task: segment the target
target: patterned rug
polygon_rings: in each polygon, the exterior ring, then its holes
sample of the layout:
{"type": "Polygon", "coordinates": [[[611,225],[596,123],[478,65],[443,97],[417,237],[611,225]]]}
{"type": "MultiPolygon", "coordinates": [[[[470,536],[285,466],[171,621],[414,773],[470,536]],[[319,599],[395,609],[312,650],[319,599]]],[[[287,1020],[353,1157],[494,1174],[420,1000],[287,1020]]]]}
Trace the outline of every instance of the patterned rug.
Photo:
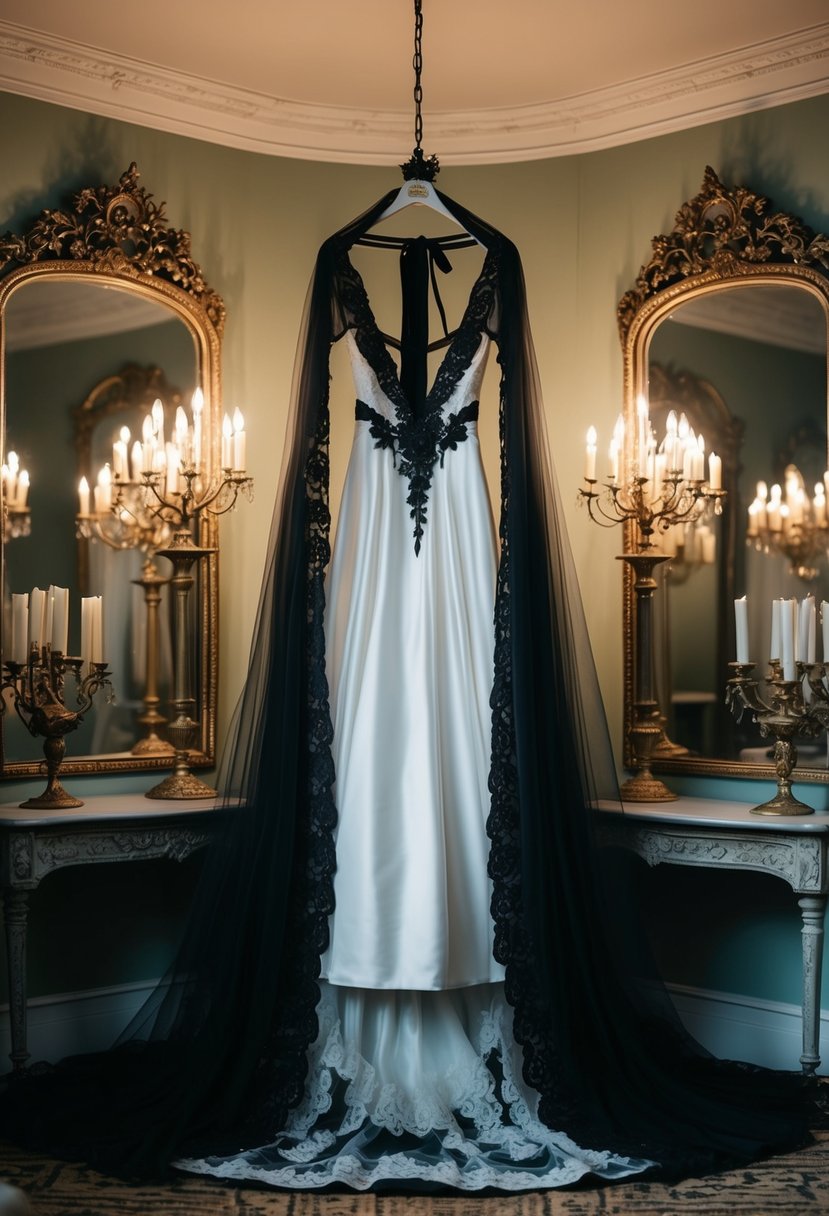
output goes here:
{"type": "Polygon", "coordinates": [[[804,1216],[810,1213],[829,1213],[829,1131],[816,1132],[816,1143],[797,1153],[768,1160],[753,1167],[671,1186],[643,1181],[567,1191],[551,1191],[490,1198],[381,1195],[283,1193],[224,1185],[207,1179],[185,1178],[165,1187],[131,1186],[101,1175],[83,1166],[66,1164],[0,1144],[0,1177],[24,1191],[30,1202],[32,1216],[595,1216],[674,1216],[679,1213],[700,1216],[804,1216]]]}

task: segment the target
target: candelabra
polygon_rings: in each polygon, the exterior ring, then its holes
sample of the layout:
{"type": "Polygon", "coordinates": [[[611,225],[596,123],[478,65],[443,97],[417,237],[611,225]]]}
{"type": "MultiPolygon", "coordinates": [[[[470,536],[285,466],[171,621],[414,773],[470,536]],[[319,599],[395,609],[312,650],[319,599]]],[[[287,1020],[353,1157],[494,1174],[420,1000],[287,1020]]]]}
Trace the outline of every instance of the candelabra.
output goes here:
{"type": "Polygon", "coordinates": [[[593,521],[607,527],[626,522],[635,526],[637,551],[622,554],[618,560],[625,561],[632,570],[636,610],[636,658],[634,676],[633,720],[629,730],[634,756],[634,775],[622,785],[622,798],[628,801],[669,801],[677,796],[650,772],[654,751],[665,738],[662,716],[654,693],[653,626],[653,596],[657,585],[653,573],[657,566],[670,559],[670,555],[660,552],[652,540],[654,533],[701,519],[707,511],[721,514],[724,491],[705,482],[703,477],[686,476],[687,469],[666,469],[661,479],[661,490],[654,493],[658,478],[641,476],[634,472],[623,486],[614,475],[600,489],[594,476],[586,476],[587,489],[581,488],[579,493],[593,521]]]}
{"type": "Polygon", "coordinates": [[[815,485],[813,498],[809,498],[802,475],[796,465],[790,464],[785,471],[785,502],[780,485],[772,485],[770,496],[765,482],[758,482],[756,496],[748,509],[747,543],[760,552],[767,554],[780,554],[788,560],[791,572],[805,582],[814,582],[820,572],[816,562],[829,550],[829,527],[824,483],[819,482],[815,485]]]}
{"type": "Polygon", "coordinates": [[[65,752],[65,736],[77,728],[92,704],[95,693],[102,687],[111,687],[106,662],[88,663],[87,675],[82,675],[85,659],[78,657],[68,657],[46,645],[39,647],[35,644],[31,648],[26,662],[4,661],[1,687],[0,712],[5,712],[8,703],[5,694],[9,691],[15,709],[32,736],[44,736],[44,752],[46,761],[47,785],[43,793],[22,803],[21,808],[58,809],[83,806],[83,801],[67,793],[57,777],[65,752]],[[65,677],[68,669],[75,678],[77,710],[70,709],[65,702],[65,677]]]}
{"type": "Polygon", "coordinates": [[[197,545],[193,538],[193,524],[203,512],[221,516],[235,505],[240,493],[252,499],[253,479],[242,472],[225,466],[213,483],[203,488],[200,471],[189,463],[178,473],[185,485],[184,491],[161,491],[162,474],[151,472],[143,474],[148,493],[156,500],[154,510],[162,518],[175,524],[171,543],[157,554],[168,558],[174,567],[171,585],[174,595],[174,658],[172,706],[175,716],[167,731],[175,749],[175,771],[145,794],[157,800],[212,797],[216,791],[190,772],[189,753],[198,725],[193,716],[195,702],[190,692],[187,601],[194,582],[191,570],[195,563],[216,550],[197,545]]]}
{"type": "Polygon", "coordinates": [[[159,574],[151,556],[172,539],[173,525],[166,519],[160,518],[148,504],[148,489],[145,483],[116,477],[112,485],[115,500],[109,505],[109,494],[102,510],[80,512],[76,518],[79,537],[101,542],[115,551],[136,549],[146,554],[141,577],[130,581],[143,589],[146,625],[146,646],[143,709],[137,720],[144,733],[131,750],[134,756],[173,756],[175,750],[172,744],[161,738],[158,732],[168,721],[159,711],[160,698],[158,694],[160,637],[159,608],[161,597],[160,588],[171,581],[159,574]]]}
{"type": "Polygon", "coordinates": [[[733,662],[728,665],[735,673],[726,685],[726,703],[738,723],[746,709],[750,710],[763,738],[775,737],[773,760],[777,776],[777,793],[772,799],[752,809],[752,813],[764,815],[803,815],[813,813],[813,808],[795,798],[791,790],[791,775],[797,763],[797,750],[793,741],[796,737],[815,738],[829,728],[829,692],[826,685],[829,663],[795,663],[796,679],[785,679],[781,662],[772,659],[765,680],[769,691],[764,699],[759,690],[760,681],[752,676],[754,663],[733,662]],[[809,694],[804,695],[804,682],[809,694]]]}
{"type": "Polygon", "coordinates": [[[30,482],[28,471],[20,468],[20,461],[15,451],[9,451],[6,462],[2,466],[3,534],[4,541],[28,537],[31,533],[31,514],[27,504],[30,482]]]}

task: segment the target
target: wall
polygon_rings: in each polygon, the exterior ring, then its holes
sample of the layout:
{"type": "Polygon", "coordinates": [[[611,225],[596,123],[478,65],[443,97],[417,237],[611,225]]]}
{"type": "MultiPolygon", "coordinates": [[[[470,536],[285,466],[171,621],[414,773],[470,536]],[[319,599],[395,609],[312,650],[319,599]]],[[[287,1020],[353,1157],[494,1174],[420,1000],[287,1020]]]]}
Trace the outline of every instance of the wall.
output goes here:
{"type": "MultiPolygon", "coordinates": [[[[617,533],[594,528],[575,504],[585,430],[591,422],[608,436],[621,401],[622,370],[615,321],[615,306],[648,254],[652,235],[670,229],[678,205],[699,190],[705,165],[711,163],[726,182],[747,182],[819,229],[829,230],[829,169],[823,136],[829,116],[829,96],[580,157],[493,167],[446,168],[440,182],[445,190],[509,234],[523,251],[530,306],[555,458],[610,721],[618,743],[621,714],[621,604],[617,533]]],[[[396,170],[287,161],[239,152],[6,95],[0,97],[0,151],[5,172],[0,187],[0,228],[19,228],[38,210],[84,184],[112,181],[135,159],[147,187],[166,202],[172,224],[188,229],[209,282],[223,295],[229,310],[224,360],[225,400],[245,409],[257,497],[222,524],[221,666],[220,729],[224,726],[243,677],[282,443],[297,326],[316,247],[320,240],[400,181],[396,170]]],[[[713,935],[701,933],[695,910],[713,889],[700,874],[684,904],[655,896],[654,911],[668,945],[672,976],[690,984],[740,985],[740,990],[780,1001],[797,1001],[797,917],[793,902],[736,875],[729,879],[713,935]],[[754,928],[748,952],[739,928],[747,919],[754,928]],[[708,942],[686,965],[685,946],[708,942]]],[[[32,943],[34,991],[47,992],[70,980],[59,968],[49,922],[63,915],[72,891],[83,891],[74,928],[85,955],[97,962],[83,974],[85,984],[112,984],[128,972],[136,980],[158,971],[175,931],[166,921],[151,950],[114,946],[110,929],[141,900],[141,916],[159,924],[177,871],[159,867],[123,899],[110,879],[83,871],[36,902],[32,943]]],[[[752,787],[722,783],[707,790],[750,799],[752,787]]],[[[675,884],[676,870],[650,879],[675,884]]]]}

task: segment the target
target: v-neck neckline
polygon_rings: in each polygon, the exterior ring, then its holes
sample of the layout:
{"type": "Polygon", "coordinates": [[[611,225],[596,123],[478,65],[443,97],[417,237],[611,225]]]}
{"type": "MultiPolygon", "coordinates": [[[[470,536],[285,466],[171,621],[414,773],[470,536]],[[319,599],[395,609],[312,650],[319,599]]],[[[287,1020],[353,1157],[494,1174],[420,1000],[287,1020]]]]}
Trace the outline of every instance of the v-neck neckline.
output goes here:
{"type": "MultiPolygon", "coordinates": [[[[378,349],[381,350],[386,372],[395,389],[400,403],[413,412],[413,406],[405,394],[401,384],[400,371],[388,347],[385,334],[377,322],[363,278],[351,259],[349,250],[344,250],[344,256],[362,299],[368,325],[377,341],[378,349]]],[[[492,251],[487,249],[479,272],[470,288],[466,305],[459,324],[450,336],[450,340],[440,361],[431,384],[426,393],[424,400],[427,407],[431,404],[433,396],[443,377],[460,337],[466,330],[478,292],[482,289],[493,255],[492,251]]]]}

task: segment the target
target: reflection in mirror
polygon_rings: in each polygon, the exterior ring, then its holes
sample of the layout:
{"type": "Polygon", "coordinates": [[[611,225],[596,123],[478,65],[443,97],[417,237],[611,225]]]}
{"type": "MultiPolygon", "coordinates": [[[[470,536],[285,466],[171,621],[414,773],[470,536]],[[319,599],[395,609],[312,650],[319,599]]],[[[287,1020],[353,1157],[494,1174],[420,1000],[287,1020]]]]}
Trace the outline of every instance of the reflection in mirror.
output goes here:
{"type": "MultiPolygon", "coordinates": [[[[738,725],[723,705],[729,662],[735,660],[734,599],[747,595],[751,660],[762,677],[770,656],[772,600],[779,597],[829,599],[828,530],[819,531],[813,552],[781,552],[777,539],[762,528],[778,507],[820,522],[826,515],[827,432],[829,291],[829,241],[748,188],[724,186],[709,167],[700,193],[681,206],[672,231],[654,238],[652,258],[641,269],[635,285],[620,301],[618,315],[625,365],[625,409],[628,422],[634,421],[636,393],[647,393],[657,430],[671,409],[683,413],[722,458],[725,498],[721,517],[705,520],[703,534],[663,537],[660,544],[673,558],[665,566],[658,598],[655,668],[665,736],[653,756],[658,771],[771,777],[769,748],[747,713],[738,725]]],[[[635,657],[635,607],[631,586],[625,585],[626,723],[632,722],[635,657]]],[[[825,739],[799,746],[798,777],[829,780],[825,739]]],[[[626,730],[626,761],[632,757],[626,730]]]]}
{"type": "MultiPolygon", "coordinates": [[[[811,492],[826,470],[826,319],[821,303],[807,291],[793,286],[729,286],[677,307],[658,325],[649,345],[649,394],[663,407],[674,396],[696,430],[703,430],[710,447],[723,455],[726,497],[721,518],[713,521],[717,550],[707,562],[699,542],[667,565],[662,607],[666,626],[660,666],[665,685],[661,701],[668,718],[670,739],[703,756],[763,762],[768,752],[748,714],[738,725],[724,707],[722,692],[728,662],[735,654],[733,599],[747,594],[753,659],[760,663],[768,657],[772,598],[816,595],[817,602],[829,598],[829,574],[824,550],[807,581],[797,575],[788,559],[756,547],[748,533],[748,507],[754,499],[758,482],[785,487],[787,465],[798,464],[811,492]]],[[[800,746],[801,759],[824,762],[825,749],[816,743],[800,746]]]]}
{"type": "MultiPolygon", "coordinates": [[[[4,546],[0,575],[7,712],[0,717],[0,778],[35,777],[42,769],[41,739],[32,739],[10,707],[18,694],[43,711],[34,727],[73,720],[62,773],[86,773],[156,770],[173,766],[168,745],[154,732],[171,696],[169,607],[162,597],[169,570],[164,558],[156,558],[158,573],[149,575],[146,563],[156,545],[155,523],[129,538],[141,542],[134,552],[90,538],[102,521],[115,524],[115,533],[101,526],[109,539],[126,540],[126,529],[105,511],[98,519],[82,508],[81,476],[94,481],[98,467],[113,460],[113,443],[122,440],[122,427],[138,434],[156,396],[171,408],[198,388],[203,395],[203,476],[210,481],[219,457],[220,358],[225,309],[192,255],[189,233],[168,225],[165,210],[140,183],[135,163],[112,185],[93,184],[66,200],[60,209],[43,210],[23,232],[0,235],[0,415],[2,419],[4,546]],[[99,694],[76,731],[72,689],[60,686],[62,665],[42,669],[48,677],[33,690],[17,662],[27,653],[26,602],[34,587],[68,591],[71,627],[64,644],[62,614],[57,647],[107,660],[117,698],[112,706],[99,694]],[[96,644],[81,646],[80,596],[103,597],[103,653],[96,644]],[[30,478],[24,510],[20,492],[25,468],[30,478]],[[156,694],[152,697],[148,672],[156,672],[156,694]],[[157,638],[158,660],[150,661],[157,638]],[[58,706],[50,716],[42,707],[58,706]]],[[[194,540],[210,554],[199,562],[188,610],[176,638],[177,668],[188,665],[195,736],[189,746],[188,767],[210,767],[215,757],[217,673],[218,534],[214,516],[200,517],[193,524],[194,540]]],[[[37,624],[47,641],[52,635],[47,620],[37,624]]]]}
{"type": "MultiPolygon", "coordinates": [[[[5,597],[54,584],[70,590],[70,653],[80,653],[80,595],[103,595],[105,655],[113,674],[114,702],[99,696],[70,742],[73,756],[130,752],[141,733],[137,720],[142,710],[146,637],[142,589],[133,582],[140,577],[144,556],[134,548],[116,552],[100,541],[76,540],[79,477],[90,477],[112,459],[112,445],[125,425],[137,436],[155,397],[165,397],[172,406],[196,387],[198,370],[194,342],[184,322],[166,306],[114,286],[88,282],[53,281],[47,278],[23,283],[7,302],[5,376],[7,441],[30,471],[30,534],[6,544],[5,597]]],[[[9,762],[38,759],[43,747],[13,714],[6,717],[4,758],[9,762]]],[[[168,615],[162,605],[161,698],[167,699],[170,648],[168,615]]]]}

